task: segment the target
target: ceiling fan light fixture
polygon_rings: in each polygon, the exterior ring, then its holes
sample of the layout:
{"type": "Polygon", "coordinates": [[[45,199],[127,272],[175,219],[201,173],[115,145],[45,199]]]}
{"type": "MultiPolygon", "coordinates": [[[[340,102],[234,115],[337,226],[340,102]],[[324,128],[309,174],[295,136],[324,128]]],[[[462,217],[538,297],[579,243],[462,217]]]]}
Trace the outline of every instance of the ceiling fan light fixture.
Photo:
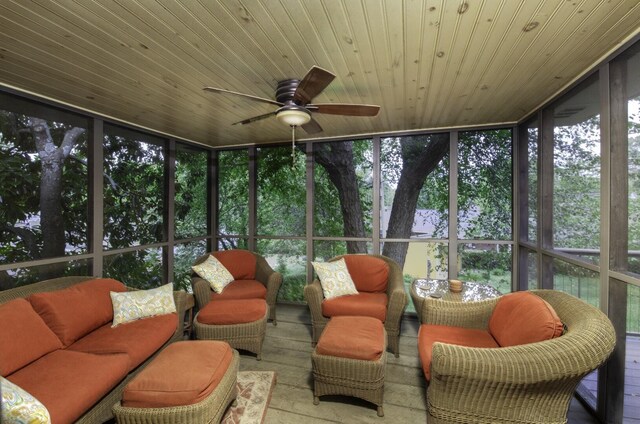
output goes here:
{"type": "Polygon", "coordinates": [[[284,109],[277,112],[276,117],[279,121],[287,125],[292,126],[301,126],[306,124],[310,121],[311,117],[310,113],[306,109],[300,108],[287,108],[289,109],[284,109]]]}

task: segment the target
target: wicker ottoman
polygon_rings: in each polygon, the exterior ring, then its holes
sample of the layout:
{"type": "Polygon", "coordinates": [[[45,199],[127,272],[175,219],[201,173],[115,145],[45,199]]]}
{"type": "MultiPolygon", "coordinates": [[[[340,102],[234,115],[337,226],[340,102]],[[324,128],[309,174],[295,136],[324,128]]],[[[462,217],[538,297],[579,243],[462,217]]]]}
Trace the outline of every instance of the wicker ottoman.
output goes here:
{"type": "Polygon", "coordinates": [[[144,369],[125,386],[121,401],[114,406],[113,411],[118,423],[131,424],[215,423],[220,421],[231,402],[235,403],[237,392],[237,376],[239,360],[238,352],[231,348],[227,343],[214,341],[180,341],[170,345],[165,349],[144,369]]]}
{"type": "Polygon", "coordinates": [[[264,299],[240,299],[238,300],[219,300],[209,302],[199,311],[194,320],[194,326],[196,338],[202,340],[219,340],[228,342],[233,348],[246,350],[257,354],[257,360],[261,360],[261,352],[266,330],[266,326],[269,314],[267,303],[264,299]]]}
{"type": "Polygon", "coordinates": [[[384,416],[383,406],[384,383],[386,360],[387,336],[382,322],[374,318],[355,316],[339,316],[331,318],[326,326],[312,354],[312,363],[314,382],[314,404],[319,404],[319,396],[328,395],[344,395],[357,397],[376,404],[378,417],[384,416]]]}

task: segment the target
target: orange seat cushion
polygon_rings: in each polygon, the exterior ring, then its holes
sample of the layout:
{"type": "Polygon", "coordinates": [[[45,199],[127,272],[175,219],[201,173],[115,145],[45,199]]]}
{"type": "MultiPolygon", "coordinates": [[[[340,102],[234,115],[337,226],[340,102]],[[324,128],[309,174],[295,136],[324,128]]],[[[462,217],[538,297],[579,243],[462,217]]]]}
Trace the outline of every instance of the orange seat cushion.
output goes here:
{"type": "Polygon", "coordinates": [[[431,377],[430,368],[433,346],[435,342],[439,342],[469,347],[488,348],[495,348],[500,347],[490,334],[485,330],[435,325],[424,324],[420,326],[418,337],[418,350],[425,377],[429,381],[431,377]]]}
{"type": "Polygon", "coordinates": [[[159,349],[175,334],[178,324],[178,318],[176,312],[142,319],[130,322],[113,327],[108,323],[80,339],[70,346],[68,350],[99,354],[114,353],[126,353],[129,358],[129,365],[128,370],[132,370],[142,363],[151,356],[159,349]]]}
{"type": "Polygon", "coordinates": [[[94,279],[68,288],[51,292],[38,293],[31,295],[28,299],[34,308],[42,317],[47,324],[60,339],[65,347],[71,344],[83,336],[113,319],[113,308],[109,291],[123,292],[127,289],[122,283],[112,279],[94,279]]]}
{"type": "Polygon", "coordinates": [[[219,251],[213,252],[213,256],[219,260],[222,264],[232,275],[237,280],[251,280],[255,279],[256,266],[257,260],[255,255],[250,251],[239,249],[235,249],[233,250],[219,251]]]}
{"type": "Polygon", "coordinates": [[[388,300],[386,293],[371,293],[363,292],[356,295],[350,295],[329,299],[325,299],[322,303],[322,312],[325,317],[350,316],[365,316],[375,318],[383,322],[386,320],[386,316],[388,300]]]}
{"type": "Polygon", "coordinates": [[[267,306],[265,300],[261,299],[240,299],[236,300],[230,300],[210,302],[199,312],[196,318],[199,323],[209,325],[228,325],[255,322],[265,317],[267,310],[267,306]]]}
{"type": "Polygon", "coordinates": [[[384,351],[384,328],[382,322],[375,318],[359,316],[339,316],[331,319],[327,324],[316,346],[316,353],[322,355],[363,360],[378,360],[384,351]]]}
{"type": "Polygon", "coordinates": [[[158,355],[152,362],[127,384],[123,392],[122,405],[126,407],[143,408],[155,408],[170,407],[195,404],[203,400],[213,392],[228,370],[233,358],[233,352],[228,343],[219,341],[182,341],[171,344],[158,355]]]}
{"type": "Polygon", "coordinates": [[[212,291],[211,297],[211,301],[237,299],[266,299],[267,293],[266,287],[260,282],[256,280],[235,280],[228,285],[227,285],[221,293],[216,293],[212,291]]]}
{"type": "Polygon", "coordinates": [[[489,331],[501,347],[506,347],[544,341],[562,335],[563,331],[563,324],[553,308],[542,298],[530,292],[521,291],[502,296],[497,302],[489,322],[489,331]]]}
{"type": "Polygon", "coordinates": [[[355,254],[351,255],[343,255],[347,268],[356,288],[360,292],[385,292],[388,284],[389,267],[386,261],[379,258],[367,255],[360,255],[355,254]]]}
{"type": "Polygon", "coordinates": [[[32,307],[26,299],[16,299],[0,305],[0,321],[2,328],[0,335],[0,375],[6,376],[52,351],[62,348],[61,342],[32,307]]]}
{"type": "Polygon", "coordinates": [[[127,375],[129,359],[126,354],[117,354],[97,355],[65,350],[56,350],[9,376],[8,379],[22,388],[39,400],[46,407],[50,414],[52,423],[70,423],[74,422],[108,393],[127,375]]]}

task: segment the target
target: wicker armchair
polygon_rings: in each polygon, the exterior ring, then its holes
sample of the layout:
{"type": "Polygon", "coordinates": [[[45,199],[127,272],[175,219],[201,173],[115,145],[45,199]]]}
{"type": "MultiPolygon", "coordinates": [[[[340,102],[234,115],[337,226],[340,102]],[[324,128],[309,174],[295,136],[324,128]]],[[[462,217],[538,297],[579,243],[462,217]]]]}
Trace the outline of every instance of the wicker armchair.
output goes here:
{"type": "MultiPolygon", "coordinates": [[[[255,280],[264,285],[267,288],[266,299],[269,311],[269,319],[272,320],[274,326],[277,325],[276,314],[276,305],[277,295],[282,282],[282,275],[278,272],[274,271],[264,258],[260,255],[254,252],[244,251],[253,254],[256,259],[255,280]]],[[[213,291],[207,281],[201,278],[197,274],[192,273],[191,279],[193,291],[198,309],[202,309],[211,299],[213,291]]],[[[194,265],[201,263],[210,255],[215,254],[215,252],[210,252],[196,259],[194,265]]]]}
{"type": "MultiPolygon", "coordinates": [[[[385,261],[389,267],[388,281],[386,291],[388,301],[385,321],[384,325],[388,338],[388,347],[394,353],[396,357],[399,357],[399,345],[400,325],[402,317],[408,303],[408,297],[405,290],[401,268],[396,262],[389,258],[381,255],[368,255],[385,261]]],[[[316,279],[305,287],[304,292],[305,299],[308,304],[311,315],[313,344],[317,343],[321,334],[330,318],[324,316],[322,312],[322,303],[324,299],[322,288],[319,280],[316,279]]],[[[330,259],[329,262],[336,261],[348,255],[341,255],[330,259]]]]}
{"type": "MultiPolygon", "coordinates": [[[[577,385],[583,377],[603,364],[613,350],[615,343],[615,331],[609,319],[598,309],[566,293],[550,290],[532,290],[533,294],[540,296],[552,306],[567,329],[566,333],[559,337],[541,342],[502,348],[473,348],[435,342],[432,350],[431,371],[431,380],[427,390],[427,414],[429,423],[566,423],[568,407],[577,385]]],[[[498,299],[467,303],[453,302],[426,298],[422,308],[422,324],[429,324],[486,329],[494,307],[498,299]]]]}

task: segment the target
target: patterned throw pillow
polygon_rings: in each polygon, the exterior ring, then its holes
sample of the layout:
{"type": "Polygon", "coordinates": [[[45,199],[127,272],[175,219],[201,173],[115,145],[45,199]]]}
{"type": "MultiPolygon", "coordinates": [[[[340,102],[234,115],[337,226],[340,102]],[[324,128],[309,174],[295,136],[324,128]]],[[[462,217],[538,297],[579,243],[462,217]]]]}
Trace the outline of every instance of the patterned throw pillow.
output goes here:
{"type": "Polygon", "coordinates": [[[171,283],[154,289],[125,292],[110,292],[114,313],[112,328],[120,324],[148,317],[167,314],[176,312],[176,308],[173,293],[173,284],[171,283]]]}
{"type": "Polygon", "coordinates": [[[30,394],[13,383],[0,376],[1,407],[0,416],[0,422],[4,424],[47,424],[51,423],[50,415],[45,406],[30,394]]]}
{"type": "Polygon", "coordinates": [[[202,278],[208,281],[212,289],[217,293],[221,293],[227,285],[231,283],[234,279],[233,275],[226,269],[218,259],[210,255],[205,261],[192,267],[193,271],[202,278]]]}
{"type": "Polygon", "coordinates": [[[325,299],[329,299],[346,295],[359,294],[350,275],[344,259],[341,259],[337,261],[324,263],[318,262],[312,262],[315,270],[319,277],[325,299]]]}

